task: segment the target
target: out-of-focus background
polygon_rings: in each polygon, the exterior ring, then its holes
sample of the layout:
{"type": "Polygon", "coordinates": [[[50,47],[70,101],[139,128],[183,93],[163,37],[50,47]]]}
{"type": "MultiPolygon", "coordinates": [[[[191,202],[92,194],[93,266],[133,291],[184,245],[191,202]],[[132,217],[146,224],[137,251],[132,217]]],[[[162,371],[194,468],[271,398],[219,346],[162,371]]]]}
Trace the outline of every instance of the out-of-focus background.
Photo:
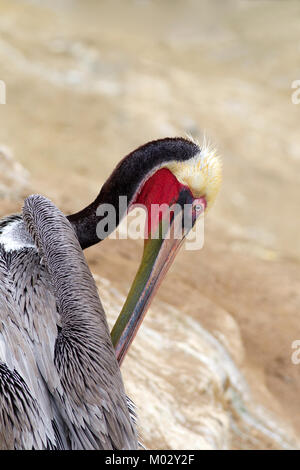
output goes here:
{"type": "MultiPolygon", "coordinates": [[[[76,212],[91,201],[120,158],[139,145],[155,138],[190,134],[201,142],[204,132],[223,156],[224,183],[216,204],[206,218],[204,248],[198,252],[182,250],[161,287],[122,368],[126,390],[138,407],[141,439],[149,449],[239,449],[300,448],[300,366],[292,363],[292,342],[300,338],[300,230],[299,201],[300,146],[299,137],[300,106],[292,103],[292,81],[299,79],[300,34],[299,27],[300,3],[279,1],[117,0],[0,0],[0,77],[7,85],[7,105],[0,105],[0,215],[20,211],[24,197],[34,191],[48,196],[66,213],[76,212]]],[[[118,315],[138,266],[143,244],[132,240],[107,240],[85,252],[111,324],[118,315]]]]}

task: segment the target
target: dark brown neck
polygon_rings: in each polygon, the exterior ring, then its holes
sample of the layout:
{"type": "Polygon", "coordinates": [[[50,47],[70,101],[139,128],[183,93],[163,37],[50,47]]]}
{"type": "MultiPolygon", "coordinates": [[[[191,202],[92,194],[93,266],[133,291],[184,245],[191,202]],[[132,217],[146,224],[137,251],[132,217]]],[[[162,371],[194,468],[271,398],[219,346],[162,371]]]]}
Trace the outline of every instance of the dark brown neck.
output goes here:
{"type": "Polygon", "coordinates": [[[87,248],[101,241],[97,235],[96,228],[99,221],[99,217],[97,217],[96,212],[99,205],[96,200],[85,208],[79,212],[71,215],[67,217],[73,226],[82,249],[87,248]]]}
{"type": "Polygon", "coordinates": [[[200,151],[199,147],[191,141],[181,138],[167,138],[150,142],[140,147],[122,159],[104,185],[95,201],[79,212],[67,217],[74,227],[82,249],[89,247],[97,243],[107,236],[117,227],[121,220],[126,214],[127,210],[141,186],[153,172],[163,164],[172,161],[185,161],[191,159],[194,155],[200,151]],[[111,224],[110,229],[105,236],[99,236],[99,231],[97,235],[97,225],[106,217],[105,212],[100,215],[96,215],[101,205],[103,210],[105,203],[115,208],[115,227],[111,224]],[[124,207],[124,199],[120,208],[120,196],[126,197],[127,202],[124,207]]]}

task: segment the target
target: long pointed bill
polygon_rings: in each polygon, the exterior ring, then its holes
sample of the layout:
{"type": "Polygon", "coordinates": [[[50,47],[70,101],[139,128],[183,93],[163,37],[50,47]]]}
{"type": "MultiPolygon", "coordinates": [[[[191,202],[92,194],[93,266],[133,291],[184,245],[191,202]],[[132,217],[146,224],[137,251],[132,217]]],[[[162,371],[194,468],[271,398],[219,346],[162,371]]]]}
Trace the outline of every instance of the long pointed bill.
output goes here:
{"type": "MultiPolygon", "coordinates": [[[[196,201],[189,194],[188,201],[186,192],[184,191],[179,205],[177,201],[175,212],[170,212],[170,208],[160,221],[157,229],[154,234],[151,230],[151,238],[145,240],[142,260],[138,271],[122,310],[111,333],[113,345],[114,345],[118,362],[121,364],[130,345],[134,338],[148,308],[158,288],[174,259],[187,234],[194,224],[199,213],[194,208],[191,203],[196,201]],[[189,204],[190,210],[187,217],[183,215],[184,204],[189,204]]],[[[202,199],[199,203],[203,204],[202,199]]]]}

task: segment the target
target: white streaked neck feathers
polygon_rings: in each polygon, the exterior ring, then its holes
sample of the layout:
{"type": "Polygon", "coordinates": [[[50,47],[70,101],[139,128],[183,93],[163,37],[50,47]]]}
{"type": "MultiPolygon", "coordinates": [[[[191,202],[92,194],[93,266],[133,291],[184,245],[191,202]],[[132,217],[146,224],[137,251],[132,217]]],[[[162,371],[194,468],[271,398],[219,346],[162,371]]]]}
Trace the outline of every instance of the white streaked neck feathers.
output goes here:
{"type": "Polygon", "coordinates": [[[9,252],[21,250],[24,248],[36,248],[36,247],[32,239],[27,232],[25,228],[24,224],[22,220],[15,220],[8,223],[2,230],[0,234],[0,242],[3,246],[6,251],[9,252]]]}

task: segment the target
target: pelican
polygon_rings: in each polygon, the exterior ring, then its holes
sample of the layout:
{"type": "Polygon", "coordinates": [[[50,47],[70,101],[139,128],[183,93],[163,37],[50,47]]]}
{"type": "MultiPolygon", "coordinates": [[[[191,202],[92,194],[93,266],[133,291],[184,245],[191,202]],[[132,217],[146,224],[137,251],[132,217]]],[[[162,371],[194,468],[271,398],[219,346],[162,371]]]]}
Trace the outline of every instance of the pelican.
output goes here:
{"type": "Polygon", "coordinates": [[[95,201],[79,212],[66,217],[48,199],[38,195],[31,196],[25,200],[22,214],[9,216],[0,220],[0,449],[136,449],[138,445],[134,406],[126,396],[119,368],[155,293],[185,237],[202,212],[212,205],[219,190],[221,179],[221,163],[215,151],[185,138],[166,138],[147,143],[123,158],[103,186],[95,201]],[[141,204],[146,208],[148,216],[142,261],[123,308],[110,334],[105,316],[93,278],[85,260],[82,250],[97,243],[109,233],[99,236],[98,225],[106,216],[99,208],[109,205],[116,209],[115,227],[135,205],[141,204]],[[189,226],[183,228],[181,237],[175,237],[171,229],[182,224],[181,216],[187,204],[189,208],[189,226]],[[154,222],[151,210],[152,204],[163,204],[168,207],[179,206],[179,212],[162,211],[154,222]],[[120,207],[120,196],[126,196],[126,206],[120,207]],[[162,229],[165,218],[169,223],[162,229]]]}

